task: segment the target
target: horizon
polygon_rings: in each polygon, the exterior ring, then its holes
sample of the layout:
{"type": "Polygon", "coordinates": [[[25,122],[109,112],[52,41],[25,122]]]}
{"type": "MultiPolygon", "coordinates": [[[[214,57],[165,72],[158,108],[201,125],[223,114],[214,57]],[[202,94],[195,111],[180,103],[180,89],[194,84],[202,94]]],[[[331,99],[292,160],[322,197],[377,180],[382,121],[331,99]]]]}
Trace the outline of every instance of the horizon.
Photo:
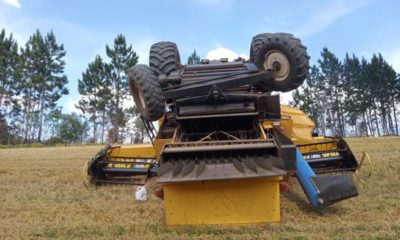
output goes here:
{"type": "MultiPolygon", "coordinates": [[[[306,1],[298,6],[293,0],[282,4],[278,1],[269,2],[257,1],[246,4],[235,0],[153,1],[143,3],[139,1],[123,1],[119,3],[90,1],[82,2],[72,1],[56,3],[48,0],[43,0],[32,2],[17,0],[0,0],[0,27],[6,30],[7,35],[12,34],[21,47],[38,28],[44,34],[53,30],[59,44],[63,44],[67,53],[65,73],[68,77],[70,94],[61,98],[58,104],[63,106],[63,113],[80,112],[73,107],[78,98],[77,83],[90,62],[98,55],[107,60],[105,49],[106,44],[111,45],[117,34],[122,33],[139,56],[139,63],[148,64],[148,54],[151,44],[164,40],[177,42],[183,64],[194,50],[203,58],[217,58],[228,57],[230,61],[239,56],[249,57],[248,51],[251,39],[254,35],[264,32],[289,32],[301,39],[311,57],[311,64],[316,64],[323,47],[328,47],[341,61],[347,53],[370,59],[373,54],[381,53],[397,72],[400,73],[400,30],[397,25],[400,19],[396,12],[400,5],[397,1],[386,1],[384,5],[372,0],[347,2],[343,0],[329,1],[306,1]],[[281,9],[281,11],[268,12],[268,7],[272,9],[281,9]],[[158,3],[158,8],[153,6],[158,3]]],[[[282,94],[283,102],[287,103],[291,96],[291,92],[282,94]]]]}

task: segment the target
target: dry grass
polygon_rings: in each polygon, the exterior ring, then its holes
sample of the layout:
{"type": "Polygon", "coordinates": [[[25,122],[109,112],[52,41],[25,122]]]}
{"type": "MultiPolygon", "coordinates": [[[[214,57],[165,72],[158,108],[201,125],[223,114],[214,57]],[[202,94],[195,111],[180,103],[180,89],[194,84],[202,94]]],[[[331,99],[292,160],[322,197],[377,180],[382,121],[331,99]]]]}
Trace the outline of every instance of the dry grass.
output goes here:
{"type": "Polygon", "coordinates": [[[85,160],[91,157],[101,147],[97,146],[0,149],[0,239],[46,239],[50,238],[71,239],[277,239],[400,239],[400,138],[388,137],[375,139],[349,139],[350,144],[359,159],[362,150],[368,151],[375,164],[373,175],[369,179],[365,171],[361,176],[358,184],[360,196],[337,204],[320,211],[312,210],[297,183],[293,179],[291,190],[281,196],[282,223],[251,226],[219,227],[192,227],[168,228],[164,226],[162,201],[152,195],[147,203],[134,203],[134,186],[109,186],[88,190],[82,185],[81,168],[85,160]]]}

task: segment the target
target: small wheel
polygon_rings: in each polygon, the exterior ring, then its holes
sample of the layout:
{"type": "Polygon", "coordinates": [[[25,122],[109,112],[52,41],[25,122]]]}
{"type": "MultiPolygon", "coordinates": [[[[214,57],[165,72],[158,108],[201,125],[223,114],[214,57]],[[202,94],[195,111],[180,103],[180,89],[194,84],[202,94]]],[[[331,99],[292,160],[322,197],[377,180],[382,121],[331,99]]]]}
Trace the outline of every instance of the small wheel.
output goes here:
{"type": "Polygon", "coordinates": [[[268,80],[255,84],[256,89],[260,91],[279,91],[286,92],[295,89],[301,85],[307,76],[309,67],[309,57],[306,51],[306,47],[302,45],[300,40],[296,38],[291,34],[283,33],[277,33],[273,34],[269,33],[264,33],[253,37],[250,49],[250,60],[254,62],[258,67],[259,69],[268,70],[272,72],[275,81],[268,81],[268,80]]]}
{"type": "Polygon", "coordinates": [[[181,64],[179,52],[176,44],[172,42],[164,41],[153,44],[150,49],[149,62],[150,68],[157,76],[161,74],[169,75],[171,72],[176,71],[181,64]]]}
{"type": "Polygon", "coordinates": [[[148,66],[139,64],[132,67],[128,70],[128,79],[131,91],[137,108],[145,120],[150,121],[155,121],[164,115],[165,111],[165,100],[162,94],[161,88],[154,73],[150,69],[148,66]]]}

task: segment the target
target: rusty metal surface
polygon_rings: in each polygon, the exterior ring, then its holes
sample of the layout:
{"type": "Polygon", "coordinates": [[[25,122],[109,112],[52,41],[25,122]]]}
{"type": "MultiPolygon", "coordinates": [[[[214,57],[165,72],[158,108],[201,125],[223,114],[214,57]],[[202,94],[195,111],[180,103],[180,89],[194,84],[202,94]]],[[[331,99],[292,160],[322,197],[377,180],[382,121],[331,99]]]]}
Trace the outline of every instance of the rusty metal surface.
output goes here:
{"type": "MultiPolygon", "coordinates": [[[[187,145],[184,147],[171,147],[175,145],[173,144],[169,144],[165,146],[163,153],[175,153],[198,152],[215,151],[224,150],[235,150],[239,149],[243,150],[252,149],[271,148],[275,147],[274,143],[270,142],[249,142],[248,144],[244,144],[239,142],[221,145],[223,144],[216,144],[210,143],[206,145],[201,145],[199,142],[199,145],[187,145]]],[[[175,144],[178,145],[183,145],[181,144],[175,144]]]]}
{"type": "Polygon", "coordinates": [[[175,118],[178,120],[184,120],[193,119],[210,118],[218,118],[236,116],[256,116],[260,113],[256,112],[250,112],[246,113],[237,113],[219,114],[208,114],[192,116],[181,116],[175,118]]]}
{"type": "Polygon", "coordinates": [[[194,116],[198,117],[200,115],[213,115],[224,114],[220,117],[228,117],[230,116],[225,114],[231,114],[229,115],[236,113],[241,114],[245,113],[249,115],[248,113],[254,113],[251,115],[255,115],[256,111],[256,107],[254,103],[232,103],[230,104],[223,104],[208,106],[180,106],[179,109],[179,114],[180,116],[176,119],[182,119],[187,116],[194,116]]]}
{"type": "Polygon", "coordinates": [[[254,166],[252,168],[248,168],[244,162],[240,160],[235,160],[235,162],[227,163],[205,164],[203,161],[198,164],[193,164],[194,162],[189,163],[185,165],[191,164],[190,168],[193,170],[189,172],[184,172],[183,170],[185,167],[183,162],[176,163],[176,168],[172,169],[163,175],[159,175],[158,182],[163,183],[185,182],[196,181],[219,180],[233,179],[256,178],[278,176],[282,176],[286,174],[286,171],[280,169],[273,166],[269,169],[265,169],[264,167],[259,165],[254,162],[254,166]]]}

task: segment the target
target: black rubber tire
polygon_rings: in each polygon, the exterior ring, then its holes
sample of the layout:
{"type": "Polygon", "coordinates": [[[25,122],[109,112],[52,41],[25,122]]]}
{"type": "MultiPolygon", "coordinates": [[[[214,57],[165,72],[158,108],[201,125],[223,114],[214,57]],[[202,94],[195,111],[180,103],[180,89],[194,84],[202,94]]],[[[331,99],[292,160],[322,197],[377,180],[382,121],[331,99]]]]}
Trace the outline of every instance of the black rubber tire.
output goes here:
{"type": "Polygon", "coordinates": [[[250,49],[250,61],[254,62],[260,69],[264,69],[265,54],[273,49],[285,55],[289,63],[290,69],[286,78],[280,81],[267,81],[261,82],[255,85],[256,89],[263,92],[268,91],[280,91],[285,92],[293,90],[299,87],[303,83],[307,76],[309,69],[309,61],[310,57],[307,53],[307,48],[301,43],[300,39],[296,38],[291,34],[285,33],[262,33],[264,34],[259,34],[253,37],[250,49]]]}
{"type": "Polygon", "coordinates": [[[147,65],[138,64],[132,67],[128,71],[128,80],[133,98],[135,103],[138,110],[145,120],[150,121],[155,121],[164,115],[165,111],[165,100],[162,94],[161,88],[154,73],[150,69],[147,65]]]}
{"type": "Polygon", "coordinates": [[[168,75],[172,72],[177,70],[180,65],[181,65],[179,52],[176,44],[172,42],[164,41],[153,44],[150,49],[149,63],[151,70],[157,75],[164,74],[168,75]]]}

